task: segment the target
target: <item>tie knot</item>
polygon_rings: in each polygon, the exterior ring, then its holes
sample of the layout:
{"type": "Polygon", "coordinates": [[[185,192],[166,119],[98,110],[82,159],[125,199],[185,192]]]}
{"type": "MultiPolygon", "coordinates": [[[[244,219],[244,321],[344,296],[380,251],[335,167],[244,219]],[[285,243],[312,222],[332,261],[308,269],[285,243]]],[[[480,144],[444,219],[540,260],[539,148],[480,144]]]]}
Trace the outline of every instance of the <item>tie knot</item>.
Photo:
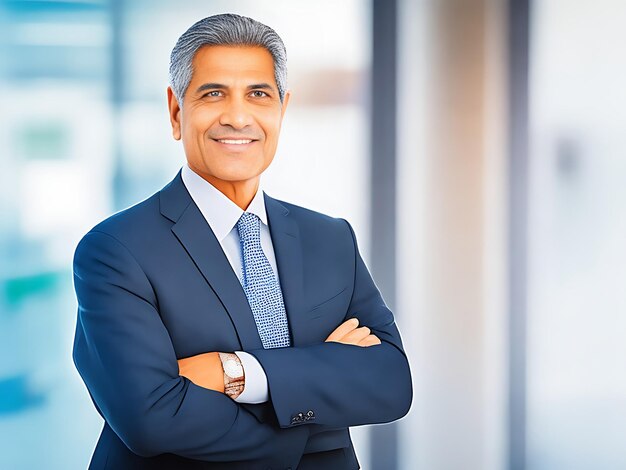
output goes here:
{"type": "Polygon", "coordinates": [[[237,223],[237,228],[241,239],[247,239],[251,237],[258,238],[260,233],[260,221],[259,217],[252,213],[244,212],[239,219],[237,223]]]}

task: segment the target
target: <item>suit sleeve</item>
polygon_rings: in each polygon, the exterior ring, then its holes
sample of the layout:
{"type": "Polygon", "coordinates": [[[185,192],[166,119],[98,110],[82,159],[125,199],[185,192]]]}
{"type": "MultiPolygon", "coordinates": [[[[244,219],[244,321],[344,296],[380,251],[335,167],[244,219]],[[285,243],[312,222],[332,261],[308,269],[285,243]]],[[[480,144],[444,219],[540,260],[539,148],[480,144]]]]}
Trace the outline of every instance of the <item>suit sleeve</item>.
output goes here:
{"type": "Polygon", "coordinates": [[[309,436],[305,429],[281,429],[274,425],[261,423],[247,410],[223,394],[198,386],[179,374],[177,358],[167,330],[159,317],[157,297],[147,277],[129,250],[115,238],[105,233],[92,231],[83,238],[76,249],[74,260],[74,280],[78,303],[78,316],[73,351],[73,360],[95,403],[102,416],[131,451],[145,457],[168,453],[205,461],[224,461],[261,460],[278,464],[298,460],[309,436]]]}
{"type": "Polygon", "coordinates": [[[411,405],[413,393],[409,365],[393,315],[386,305],[359,252],[354,232],[348,222],[344,220],[350,233],[353,250],[354,270],[353,293],[344,321],[352,317],[357,317],[361,326],[368,326],[381,341],[380,345],[362,347],[333,342],[297,347],[248,351],[259,360],[267,375],[271,402],[281,428],[291,428],[306,424],[314,424],[334,427],[342,427],[394,421],[407,413],[411,405]]]}

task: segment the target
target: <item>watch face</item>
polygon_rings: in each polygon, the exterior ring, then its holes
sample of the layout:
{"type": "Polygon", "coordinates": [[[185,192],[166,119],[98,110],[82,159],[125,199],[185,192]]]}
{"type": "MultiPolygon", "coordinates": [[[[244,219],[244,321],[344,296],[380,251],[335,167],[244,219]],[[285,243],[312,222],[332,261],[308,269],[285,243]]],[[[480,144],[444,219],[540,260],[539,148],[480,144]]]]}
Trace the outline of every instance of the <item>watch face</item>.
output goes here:
{"type": "Polygon", "coordinates": [[[232,378],[241,377],[243,374],[243,369],[241,365],[236,361],[232,359],[228,359],[223,363],[224,371],[228,376],[232,378]]]}

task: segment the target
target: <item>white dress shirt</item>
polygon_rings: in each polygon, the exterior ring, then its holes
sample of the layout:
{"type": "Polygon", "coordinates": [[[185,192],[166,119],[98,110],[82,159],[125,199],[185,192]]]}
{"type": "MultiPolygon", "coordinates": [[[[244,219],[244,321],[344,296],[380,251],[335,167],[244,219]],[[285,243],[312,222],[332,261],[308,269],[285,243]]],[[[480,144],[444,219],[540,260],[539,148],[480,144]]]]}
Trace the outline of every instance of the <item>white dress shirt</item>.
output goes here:
{"type": "MultiPolygon", "coordinates": [[[[186,163],[182,168],[181,176],[185,186],[215,235],[241,284],[242,282],[242,269],[243,263],[239,236],[236,225],[244,211],[216,188],[192,170],[186,163]]],[[[235,351],[240,359],[245,373],[245,384],[244,391],[234,400],[241,403],[261,403],[268,400],[268,389],[267,378],[262,367],[254,356],[242,351],[235,351]]],[[[260,238],[262,248],[273,270],[275,277],[279,280],[274,251],[268,224],[263,192],[259,183],[259,189],[245,211],[258,216],[261,221],[260,238]]]]}

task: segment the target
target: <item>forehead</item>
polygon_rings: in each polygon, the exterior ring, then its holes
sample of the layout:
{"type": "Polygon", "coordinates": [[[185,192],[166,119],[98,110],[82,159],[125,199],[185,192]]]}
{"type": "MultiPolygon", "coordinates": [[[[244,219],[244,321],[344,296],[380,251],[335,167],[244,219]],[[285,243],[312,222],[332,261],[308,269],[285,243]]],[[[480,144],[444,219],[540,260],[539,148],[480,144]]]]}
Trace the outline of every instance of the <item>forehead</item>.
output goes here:
{"type": "Polygon", "coordinates": [[[192,82],[209,80],[214,81],[226,81],[234,79],[246,79],[255,80],[262,79],[275,85],[273,56],[264,47],[250,46],[204,46],[195,53],[192,63],[193,69],[192,82]]]}

